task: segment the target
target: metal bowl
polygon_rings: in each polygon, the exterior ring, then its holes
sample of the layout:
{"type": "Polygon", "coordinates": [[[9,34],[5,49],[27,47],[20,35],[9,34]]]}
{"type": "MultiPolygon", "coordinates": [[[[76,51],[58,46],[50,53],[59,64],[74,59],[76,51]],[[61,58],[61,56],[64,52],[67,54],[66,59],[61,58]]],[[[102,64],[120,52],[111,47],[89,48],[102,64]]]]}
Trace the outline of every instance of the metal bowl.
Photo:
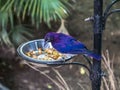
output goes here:
{"type": "MultiPolygon", "coordinates": [[[[24,59],[28,61],[42,64],[57,64],[62,63],[69,60],[74,56],[76,55],[66,54],[64,54],[63,57],[59,58],[61,59],[56,60],[52,59],[54,60],[47,60],[37,59],[27,56],[26,53],[30,51],[36,51],[39,49],[37,48],[42,48],[44,50],[47,48],[53,48],[51,44],[52,43],[48,43],[48,44],[44,46],[45,41],[43,40],[45,39],[37,39],[39,40],[35,40],[29,41],[20,45],[17,50],[18,54],[24,59]]],[[[38,56],[41,57],[45,55],[43,55],[38,56]]]]}

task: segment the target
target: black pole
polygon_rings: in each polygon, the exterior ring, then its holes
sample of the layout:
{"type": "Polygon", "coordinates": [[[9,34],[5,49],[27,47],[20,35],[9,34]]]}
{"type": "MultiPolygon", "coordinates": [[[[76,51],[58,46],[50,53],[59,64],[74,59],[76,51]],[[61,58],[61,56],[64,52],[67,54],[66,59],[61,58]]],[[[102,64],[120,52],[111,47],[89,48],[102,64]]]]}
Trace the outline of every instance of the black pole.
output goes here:
{"type": "MultiPolygon", "coordinates": [[[[101,55],[102,38],[103,24],[103,16],[102,18],[103,10],[103,0],[94,0],[94,23],[93,27],[94,31],[94,52],[95,52],[101,55]]],[[[100,90],[101,82],[101,61],[96,61],[98,60],[93,59],[93,63],[91,77],[92,86],[92,90],[100,90]]]]}

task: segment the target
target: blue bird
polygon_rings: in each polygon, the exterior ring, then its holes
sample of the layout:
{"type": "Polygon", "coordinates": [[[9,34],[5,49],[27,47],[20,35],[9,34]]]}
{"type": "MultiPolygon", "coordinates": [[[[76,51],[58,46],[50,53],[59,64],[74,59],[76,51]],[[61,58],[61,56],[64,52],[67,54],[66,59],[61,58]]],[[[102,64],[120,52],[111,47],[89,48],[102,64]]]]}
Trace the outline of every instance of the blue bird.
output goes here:
{"type": "Polygon", "coordinates": [[[77,40],[71,36],[61,33],[50,32],[46,34],[44,40],[45,38],[45,45],[47,42],[51,42],[52,46],[58,51],[61,53],[68,54],[83,54],[83,55],[91,57],[97,60],[101,60],[101,56],[97,54],[92,51],[88,50],[85,45],[81,42],[77,40]]]}

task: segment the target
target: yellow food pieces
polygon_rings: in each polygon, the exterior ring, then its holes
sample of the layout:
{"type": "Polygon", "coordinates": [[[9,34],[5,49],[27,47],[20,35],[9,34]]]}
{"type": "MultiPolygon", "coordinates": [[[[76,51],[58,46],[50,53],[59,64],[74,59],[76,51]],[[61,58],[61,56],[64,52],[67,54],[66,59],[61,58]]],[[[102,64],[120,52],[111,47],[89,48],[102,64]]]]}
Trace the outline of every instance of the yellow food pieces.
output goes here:
{"type": "Polygon", "coordinates": [[[42,49],[40,48],[38,48],[38,54],[42,54],[42,49]]]}
{"type": "Polygon", "coordinates": [[[52,59],[56,60],[61,57],[62,57],[62,54],[57,51],[56,50],[52,48],[48,48],[44,50],[43,50],[40,48],[39,47],[37,51],[30,51],[26,53],[26,55],[35,59],[38,59],[38,55],[39,56],[43,54],[46,54],[43,56],[45,57],[41,59],[43,60],[52,60],[52,59]]]}
{"type": "Polygon", "coordinates": [[[57,59],[63,55],[54,49],[52,48],[49,49],[46,49],[45,51],[48,55],[50,57],[56,60],[57,59]]]}

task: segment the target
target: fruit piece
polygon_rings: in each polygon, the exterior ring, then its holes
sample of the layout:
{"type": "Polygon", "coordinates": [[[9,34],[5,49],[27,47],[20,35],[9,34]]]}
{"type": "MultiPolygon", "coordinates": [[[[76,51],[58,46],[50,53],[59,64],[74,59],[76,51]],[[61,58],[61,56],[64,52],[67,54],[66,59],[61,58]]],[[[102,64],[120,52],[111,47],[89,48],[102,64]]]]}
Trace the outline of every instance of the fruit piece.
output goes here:
{"type": "Polygon", "coordinates": [[[25,54],[30,57],[32,55],[30,54],[32,53],[28,52],[25,54]]]}
{"type": "Polygon", "coordinates": [[[50,48],[51,49],[47,49],[44,51],[48,54],[52,54],[53,50],[50,48]]]}
{"type": "Polygon", "coordinates": [[[32,55],[32,58],[37,59],[37,56],[36,55],[32,55]]]}
{"type": "Polygon", "coordinates": [[[42,49],[40,48],[38,48],[38,54],[42,54],[42,49]]]}

